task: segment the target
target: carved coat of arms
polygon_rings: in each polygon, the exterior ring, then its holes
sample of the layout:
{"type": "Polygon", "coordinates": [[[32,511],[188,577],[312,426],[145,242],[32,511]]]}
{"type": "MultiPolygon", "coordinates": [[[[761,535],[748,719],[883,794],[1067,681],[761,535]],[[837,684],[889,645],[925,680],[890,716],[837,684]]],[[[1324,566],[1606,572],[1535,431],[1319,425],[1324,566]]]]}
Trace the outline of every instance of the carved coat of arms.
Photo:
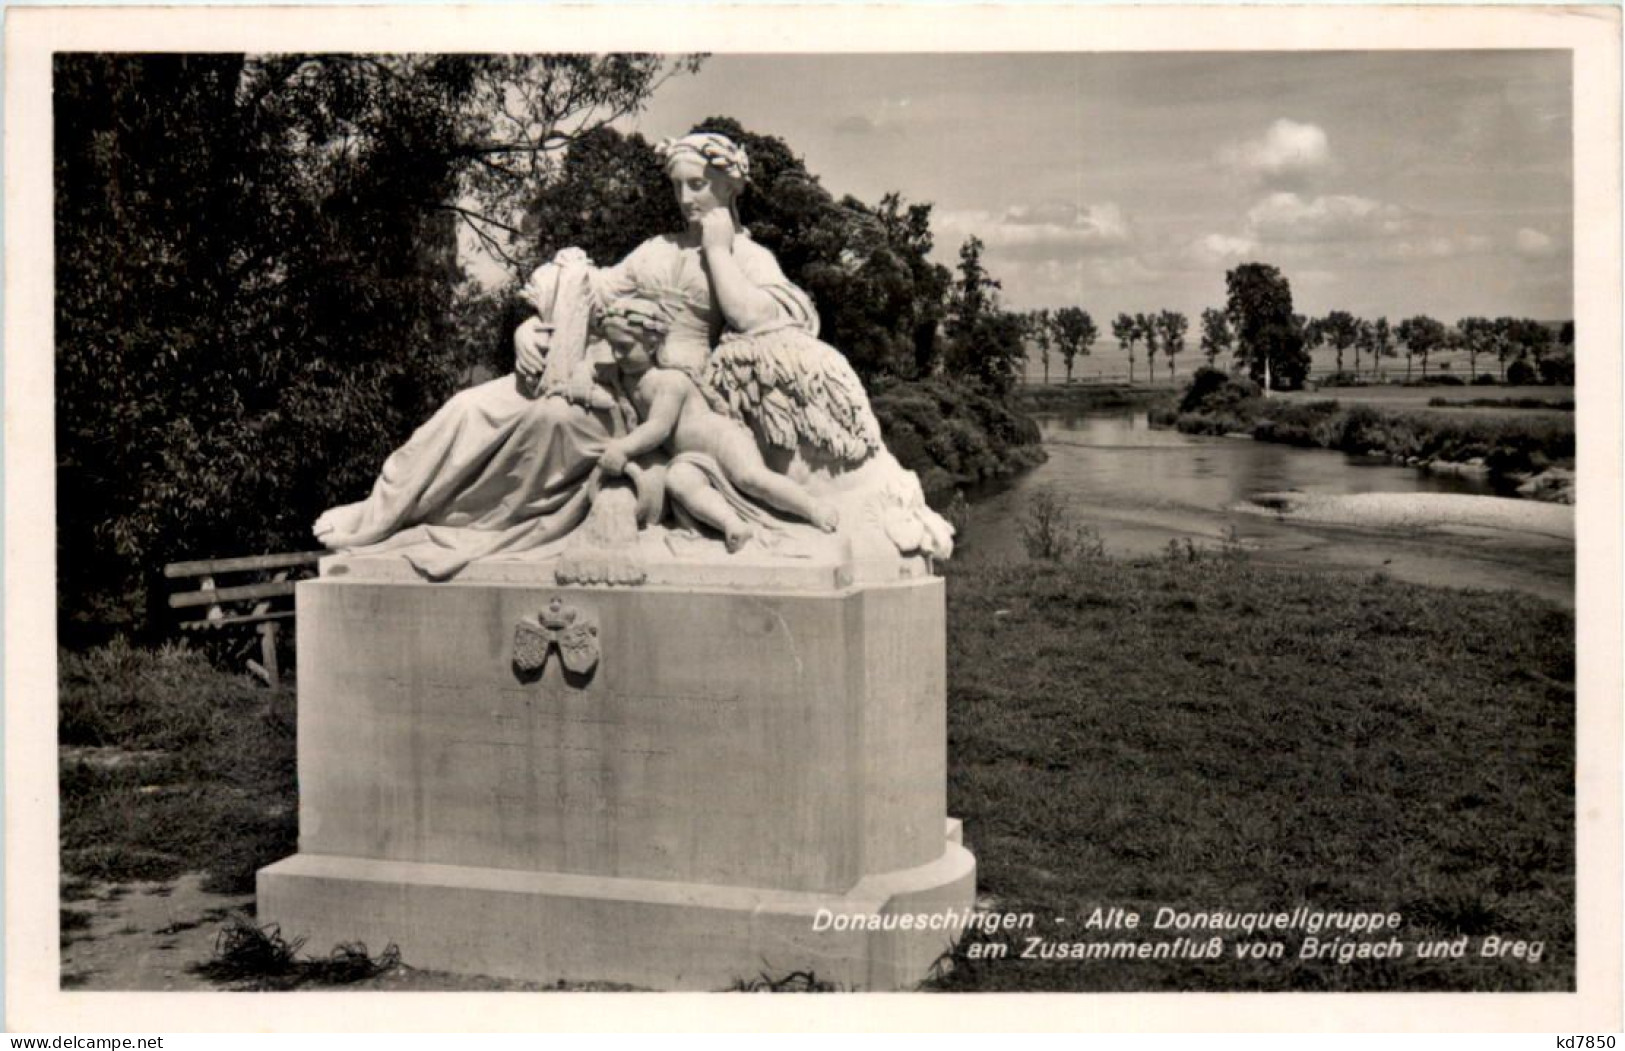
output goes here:
{"type": "Polygon", "coordinates": [[[565,670],[577,675],[588,676],[596,667],[600,658],[599,627],[595,614],[564,603],[561,598],[554,598],[538,616],[522,618],[516,625],[513,662],[517,669],[526,673],[536,673],[542,670],[556,646],[565,670]]]}

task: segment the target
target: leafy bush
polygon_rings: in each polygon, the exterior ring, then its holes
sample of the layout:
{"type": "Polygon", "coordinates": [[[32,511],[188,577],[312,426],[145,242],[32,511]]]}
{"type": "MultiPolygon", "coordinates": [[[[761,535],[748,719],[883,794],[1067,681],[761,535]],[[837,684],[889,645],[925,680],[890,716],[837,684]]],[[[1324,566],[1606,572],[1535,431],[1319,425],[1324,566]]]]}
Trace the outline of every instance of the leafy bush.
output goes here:
{"type": "Polygon", "coordinates": [[[1251,428],[1254,439],[1307,447],[1321,444],[1323,425],[1340,409],[1336,401],[1317,401],[1309,403],[1283,403],[1270,409],[1268,414],[1257,419],[1251,428]]]}
{"type": "Polygon", "coordinates": [[[1241,417],[1227,413],[1179,413],[1174,424],[1180,432],[1202,435],[1221,436],[1229,434],[1247,434],[1249,425],[1241,417]]]}
{"type": "Polygon", "coordinates": [[[959,487],[1006,476],[1044,460],[1038,424],[1002,401],[990,397],[970,383],[939,377],[921,381],[884,380],[876,384],[871,400],[887,446],[901,463],[919,475],[929,501],[940,509],[946,506],[959,487]]]}
{"type": "Polygon", "coordinates": [[[541,184],[555,153],[516,148],[490,100],[526,98],[526,121],[583,130],[648,97],[667,62],[658,56],[63,54],[54,61],[55,356],[59,616],[63,639],[104,638],[117,630],[152,635],[164,625],[161,566],[170,561],[310,547],[309,524],[328,506],[363,496],[384,458],[450,394],[494,339],[488,303],[473,309],[458,261],[459,222],[477,209],[490,218],[509,217],[518,186],[541,184]]]}
{"type": "Polygon", "coordinates": [[[1540,382],[1539,374],[1534,366],[1525,358],[1520,358],[1511,363],[1507,370],[1507,383],[1514,386],[1533,385],[1540,382]]]}
{"type": "Polygon", "coordinates": [[[1081,526],[1076,522],[1068,500],[1057,486],[1047,485],[1036,490],[1028,500],[1019,526],[1024,547],[1030,559],[1045,561],[1066,561],[1079,558],[1089,559],[1104,557],[1104,546],[1097,530],[1091,526],[1081,526]]]}
{"type": "Polygon", "coordinates": [[[1574,381],[1574,356],[1572,350],[1566,352],[1549,354],[1541,358],[1538,367],[1542,382],[1551,385],[1572,385],[1574,381]]]}
{"type": "Polygon", "coordinates": [[[1499,384],[1499,379],[1492,374],[1486,373],[1481,373],[1473,378],[1472,385],[1477,386],[1493,386],[1499,384]]]}
{"type": "Polygon", "coordinates": [[[1258,385],[1247,379],[1237,379],[1220,370],[1203,366],[1194,374],[1179,404],[1179,413],[1229,413],[1240,416],[1239,409],[1258,398],[1261,392],[1258,385]]]}
{"type": "Polygon", "coordinates": [[[1532,397],[1506,398],[1474,398],[1463,400],[1453,400],[1441,397],[1433,397],[1427,402],[1430,407],[1458,408],[1471,407],[1572,411],[1575,407],[1574,399],[1562,399],[1548,400],[1532,397]]]}
{"type": "MultiPolygon", "coordinates": [[[[1344,409],[1335,401],[1306,402],[1259,399],[1231,410],[1179,413],[1174,424],[1184,433],[1219,435],[1245,430],[1258,440],[1304,446],[1336,449],[1353,454],[1381,455],[1400,460],[1463,462],[1480,458],[1495,474],[1535,472],[1556,461],[1573,460],[1575,444],[1573,422],[1547,413],[1531,418],[1501,417],[1432,412],[1390,412],[1360,403],[1344,409]]],[[[1544,409],[1562,407],[1529,399],[1518,399],[1544,409]]],[[[1222,394],[1209,396],[1211,401],[1226,401],[1222,394]]]]}

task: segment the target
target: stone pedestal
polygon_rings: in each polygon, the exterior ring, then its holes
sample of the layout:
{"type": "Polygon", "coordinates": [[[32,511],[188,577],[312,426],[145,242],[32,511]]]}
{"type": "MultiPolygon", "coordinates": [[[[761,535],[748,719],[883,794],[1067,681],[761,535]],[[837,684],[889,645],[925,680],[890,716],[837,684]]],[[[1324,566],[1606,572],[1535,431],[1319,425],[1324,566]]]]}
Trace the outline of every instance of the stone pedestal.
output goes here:
{"type": "Polygon", "coordinates": [[[780,590],[649,585],[620,589],[560,587],[505,578],[429,584],[367,571],[336,566],[298,587],[300,852],[258,874],[259,916],[316,950],[356,939],[375,949],[394,941],[411,966],[534,980],[605,980],[652,988],[724,989],[737,980],[807,971],[851,989],[905,989],[925,977],[973,903],[975,865],[945,814],[945,638],[943,582],[921,574],[841,586],[839,574],[780,590]]]}

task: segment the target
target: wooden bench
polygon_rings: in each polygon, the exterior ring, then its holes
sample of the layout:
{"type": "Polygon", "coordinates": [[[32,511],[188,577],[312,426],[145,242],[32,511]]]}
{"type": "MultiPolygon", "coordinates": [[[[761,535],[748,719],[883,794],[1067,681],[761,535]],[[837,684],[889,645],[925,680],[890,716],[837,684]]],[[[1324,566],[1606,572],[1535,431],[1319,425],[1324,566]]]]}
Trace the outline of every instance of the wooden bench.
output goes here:
{"type": "Polygon", "coordinates": [[[198,590],[172,593],[168,599],[170,608],[184,609],[207,607],[202,617],[181,622],[180,627],[188,631],[209,631],[253,625],[260,639],[261,661],[248,660],[249,670],[273,688],[280,682],[276,646],[280,622],[295,617],[293,608],[273,608],[278,599],[292,598],[297,580],[290,579],[290,575],[316,562],[332,552],[318,551],[179,562],[164,566],[166,578],[198,578],[198,590]],[[216,585],[216,576],[253,574],[266,579],[224,587],[216,585]]]}

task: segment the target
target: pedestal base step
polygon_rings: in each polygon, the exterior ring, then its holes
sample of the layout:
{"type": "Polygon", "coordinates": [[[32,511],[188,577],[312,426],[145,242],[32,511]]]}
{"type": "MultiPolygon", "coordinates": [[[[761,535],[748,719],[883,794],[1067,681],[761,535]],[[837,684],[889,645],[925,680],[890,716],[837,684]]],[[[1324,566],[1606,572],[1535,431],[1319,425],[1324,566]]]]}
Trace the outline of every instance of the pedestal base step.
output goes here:
{"type": "Polygon", "coordinates": [[[393,941],[411,967],[550,983],[560,980],[618,982],[651,989],[722,990],[765,975],[776,980],[800,970],[846,990],[907,990],[929,976],[934,963],[952,946],[973,906],[975,860],[951,835],[939,860],[923,866],[865,878],[845,895],[297,854],[258,873],[259,921],[278,923],[287,937],[303,937],[315,953],[342,942],[362,941],[375,951],[393,941]]]}

